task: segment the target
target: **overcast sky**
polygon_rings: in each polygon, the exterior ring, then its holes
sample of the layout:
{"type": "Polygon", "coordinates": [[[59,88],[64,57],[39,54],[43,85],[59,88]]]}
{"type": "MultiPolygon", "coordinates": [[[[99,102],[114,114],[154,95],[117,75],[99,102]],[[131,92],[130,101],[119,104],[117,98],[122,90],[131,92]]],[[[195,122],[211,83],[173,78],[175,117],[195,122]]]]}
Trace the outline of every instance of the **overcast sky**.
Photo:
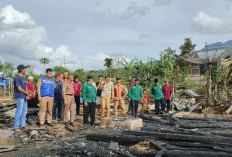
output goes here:
{"type": "Polygon", "coordinates": [[[38,60],[44,56],[50,59],[49,68],[59,64],[65,59],[67,67],[72,70],[82,68],[87,70],[94,69],[104,69],[104,57],[124,56],[129,60],[135,57],[144,61],[149,57],[159,59],[159,53],[168,47],[175,49],[179,52],[178,47],[184,42],[184,38],[190,37],[194,43],[198,45],[195,49],[201,49],[205,43],[224,42],[232,39],[232,0],[36,0],[0,0],[0,60],[13,62],[16,66],[21,63],[26,64],[31,64],[37,72],[42,72],[42,68],[38,60]]]}

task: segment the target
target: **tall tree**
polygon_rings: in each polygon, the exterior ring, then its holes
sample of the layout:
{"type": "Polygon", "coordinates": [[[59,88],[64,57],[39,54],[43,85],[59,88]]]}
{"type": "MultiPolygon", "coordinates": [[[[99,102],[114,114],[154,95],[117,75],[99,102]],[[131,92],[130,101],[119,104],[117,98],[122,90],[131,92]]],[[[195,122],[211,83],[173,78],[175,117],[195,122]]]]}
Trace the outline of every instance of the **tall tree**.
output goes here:
{"type": "Polygon", "coordinates": [[[55,66],[53,69],[54,72],[57,73],[61,73],[68,72],[70,71],[66,68],[61,66],[55,66]]]}
{"type": "Polygon", "coordinates": [[[3,70],[4,66],[4,64],[2,64],[1,60],[0,63],[0,72],[3,70]]]}
{"type": "Polygon", "coordinates": [[[108,69],[112,68],[112,63],[113,59],[111,58],[105,58],[105,62],[104,67],[105,65],[108,69]]]}
{"type": "Polygon", "coordinates": [[[182,56],[192,52],[195,48],[197,45],[192,43],[191,38],[186,38],[185,37],[184,42],[179,48],[181,51],[181,52],[177,59],[176,60],[176,64],[181,68],[181,72],[182,71],[190,72],[191,70],[191,63],[189,63],[181,59],[182,56]],[[187,65],[189,66],[186,66],[187,65]]]}
{"type": "Polygon", "coordinates": [[[107,73],[110,73],[112,69],[113,61],[113,59],[111,58],[105,58],[105,61],[104,66],[106,66],[106,69],[107,73]]]}
{"type": "Polygon", "coordinates": [[[44,65],[44,73],[45,71],[45,65],[48,64],[49,64],[49,59],[47,58],[41,58],[39,61],[40,63],[44,65]]]}
{"type": "Polygon", "coordinates": [[[180,55],[182,56],[193,51],[197,45],[192,43],[191,38],[186,38],[183,40],[185,40],[183,45],[182,45],[178,48],[181,50],[181,54],[180,55]]]}
{"type": "Polygon", "coordinates": [[[8,62],[5,62],[4,64],[3,71],[4,73],[10,76],[12,76],[14,70],[15,70],[12,63],[8,62]]]}

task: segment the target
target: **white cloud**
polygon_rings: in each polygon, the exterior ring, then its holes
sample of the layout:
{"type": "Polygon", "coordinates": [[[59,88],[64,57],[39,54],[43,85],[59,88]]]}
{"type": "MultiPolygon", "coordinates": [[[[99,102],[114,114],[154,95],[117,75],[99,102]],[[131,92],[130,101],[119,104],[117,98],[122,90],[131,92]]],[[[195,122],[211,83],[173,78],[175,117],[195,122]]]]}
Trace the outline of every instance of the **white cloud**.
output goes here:
{"type": "Polygon", "coordinates": [[[170,5],[173,1],[174,0],[153,0],[153,5],[158,7],[162,6],[166,6],[170,5]]]}
{"type": "Polygon", "coordinates": [[[8,5],[0,10],[0,53],[1,51],[0,60],[3,61],[9,61],[14,63],[15,67],[19,64],[32,65],[35,69],[36,72],[42,72],[43,66],[39,62],[39,58],[46,57],[51,61],[47,67],[51,67],[58,66],[65,61],[65,66],[71,70],[74,70],[78,68],[83,68],[87,70],[92,69],[104,69],[104,60],[106,57],[110,57],[109,55],[102,53],[92,55],[86,54],[80,54],[71,52],[68,46],[62,44],[56,48],[51,47],[44,44],[44,41],[48,40],[46,28],[42,26],[38,26],[32,17],[28,13],[24,12],[17,11],[12,5],[8,5]]]}
{"type": "Polygon", "coordinates": [[[194,17],[192,25],[193,29],[197,32],[203,33],[206,34],[221,34],[232,33],[232,20],[230,19],[223,19],[216,17],[211,16],[201,11],[202,12],[198,12],[196,16],[194,17]]]}
{"type": "Polygon", "coordinates": [[[139,18],[148,14],[150,9],[148,7],[144,6],[139,6],[135,3],[130,3],[130,4],[124,11],[121,15],[121,19],[124,20],[131,19],[135,19],[139,18]]]}

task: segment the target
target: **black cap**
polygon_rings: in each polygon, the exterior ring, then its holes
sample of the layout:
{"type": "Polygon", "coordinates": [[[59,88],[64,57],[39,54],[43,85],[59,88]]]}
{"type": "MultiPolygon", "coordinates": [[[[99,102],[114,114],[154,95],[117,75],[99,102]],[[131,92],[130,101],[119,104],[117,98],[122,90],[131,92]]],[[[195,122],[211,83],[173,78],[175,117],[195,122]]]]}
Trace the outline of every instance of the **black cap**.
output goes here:
{"type": "Polygon", "coordinates": [[[139,78],[136,78],[135,81],[139,81],[139,78]]]}
{"type": "Polygon", "coordinates": [[[87,75],[87,80],[92,79],[94,78],[90,75],[88,77],[87,75]]]}
{"type": "Polygon", "coordinates": [[[121,78],[119,77],[117,77],[116,80],[121,80],[121,78]]]}
{"type": "Polygon", "coordinates": [[[25,65],[21,64],[17,66],[17,70],[19,71],[23,69],[28,68],[28,66],[23,66],[25,65]]]}

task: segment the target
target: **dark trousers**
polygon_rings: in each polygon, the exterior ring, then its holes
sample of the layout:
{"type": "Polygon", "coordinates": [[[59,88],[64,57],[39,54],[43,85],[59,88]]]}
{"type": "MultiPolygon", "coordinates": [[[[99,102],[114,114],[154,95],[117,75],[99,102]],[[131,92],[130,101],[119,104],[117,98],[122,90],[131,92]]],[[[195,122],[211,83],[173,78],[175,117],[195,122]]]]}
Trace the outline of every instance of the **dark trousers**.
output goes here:
{"type": "Polygon", "coordinates": [[[170,100],[164,99],[165,103],[165,105],[167,109],[166,111],[168,112],[170,109],[170,100]]]}
{"type": "Polygon", "coordinates": [[[128,110],[129,113],[131,110],[131,105],[129,105],[128,110]]]}
{"type": "Polygon", "coordinates": [[[132,114],[132,116],[136,117],[137,115],[138,107],[139,101],[135,100],[131,100],[130,102],[130,106],[132,114]]]}
{"type": "Polygon", "coordinates": [[[80,114],[80,96],[75,96],[76,110],[76,114],[80,114]]]}
{"type": "Polygon", "coordinates": [[[53,120],[56,120],[56,114],[57,112],[56,111],[58,107],[58,121],[62,121],[62,112],[63,100],[61,99],[54,99],[53,111],[52,114],[53,120]]]}
{"type": "Polygon", "coordinates": [[[159,114],[160,112],[160,103],[161,105],[161,111],[165,112],[165,104],[163,100],[164,99],[156,100],[155,98],[155,110],[156,114],[159,114]]]}
{"type": "Polygon", "coordinates": [[[96,104],[95,102],[91,102],[91,104],[89,101],[87,106],[83,105],[83,116],[84,124],[89,124],[89,119],[88,121],[89,114],[91,119],[90,123],[91,125],[94,124],[95,120],[95,114],[96,104]]]}

